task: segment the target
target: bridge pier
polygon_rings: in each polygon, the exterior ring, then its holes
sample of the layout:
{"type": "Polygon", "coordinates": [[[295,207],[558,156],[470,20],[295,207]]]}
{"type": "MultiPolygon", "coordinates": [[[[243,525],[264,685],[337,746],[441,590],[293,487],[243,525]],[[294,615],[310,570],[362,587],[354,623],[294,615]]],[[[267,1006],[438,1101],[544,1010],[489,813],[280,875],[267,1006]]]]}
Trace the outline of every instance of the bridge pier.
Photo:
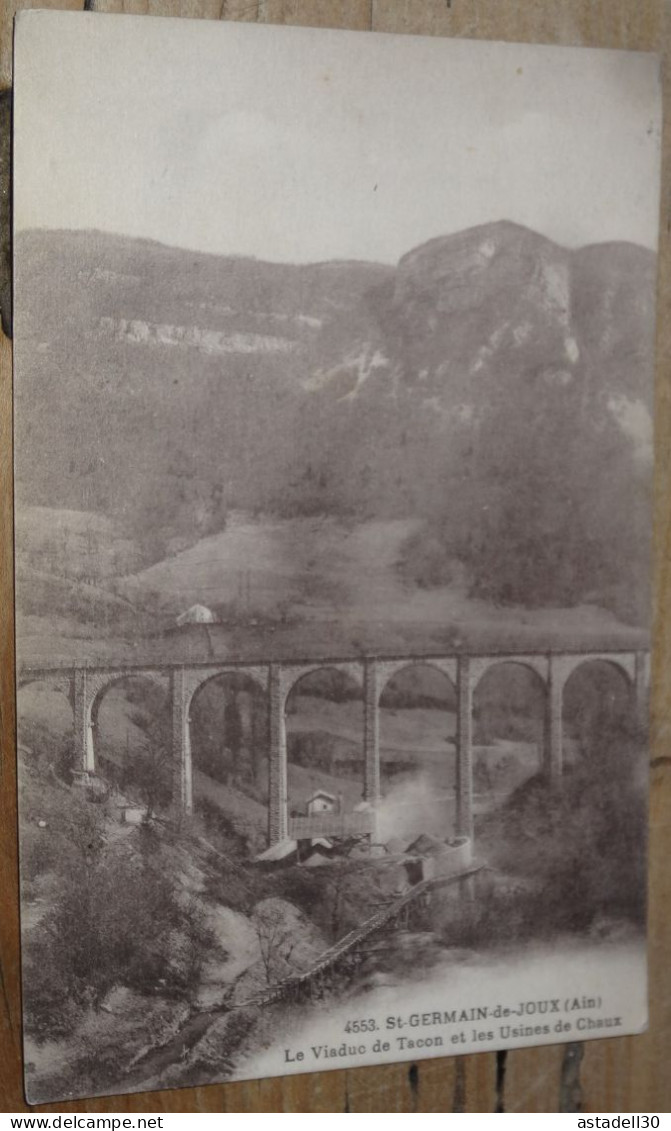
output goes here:
{"type": "Polygon", "coordinates": [[[91,716],[92,700],[86,668],[75,669],[74,676],[74,726],[75,760],[74,770],[75,776],[84,779],[95,772],[95,760],[93,738],[93,724],[91,716]]]}
{"type": "Polygon", "coordinates": [[[561,779],[563,771],[563,695],[565,680],[562,676],[554,657],[550,654],[548,670],[548,681],[546,693],[546,709],[543,760],[543,768],[546,778],[553,784],[558,783],[561,779]]]}
{"type": "Polygon", "coordinates": [[[380,796],[379,711],[379,679],[377,665],[374,660],[367,660],[364,666],[364,800],[374,805],[378,803],[380,796]]]}
{"type": "Polygon", "coordinates": [[[285,699],[281,676],[281,667],[277,664],[271,664],[269,682],[269,767],[268,832],[270,845],[279,843],[288,837],[287,754],[285,714],[285,699]]]}
{"type": "Polygon", "coordinates": [[[192,814],[193,808],[192,765],[188,711],[189,703],[189,696],[186,676],[184,668],[178,668],[171,673],[172,727],[172,748],[174,772],[173,781],[173,808],[178,813],[192,814]]]}
{"type": "Polygon", "coordinates": [[[472,748],[473,713],[472,708],[472,681],[469,656],[460,656],[458,660],[457,677],[457,736],[456,791],[456,835],[472,838],[473,828],[473,783],[472,748]]]}
{"type": "Polygon", "coordinates": [[[642,652],[636,652],[634,662],[634,683],[635,705],[638,723],[642,726],[647,726],[649,721],[650,695],[650,687],[649,654],[642,652]]]}

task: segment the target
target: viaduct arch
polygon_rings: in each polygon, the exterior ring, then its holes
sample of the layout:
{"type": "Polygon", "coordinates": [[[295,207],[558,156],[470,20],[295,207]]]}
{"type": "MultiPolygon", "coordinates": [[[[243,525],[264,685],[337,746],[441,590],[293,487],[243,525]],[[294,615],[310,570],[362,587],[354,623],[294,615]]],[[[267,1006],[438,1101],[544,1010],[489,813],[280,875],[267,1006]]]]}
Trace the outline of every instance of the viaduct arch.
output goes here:
{"type": "Polygon", "coordinates": [[[632,689],[634,706],[640,718],[646,718],[650,675],[649,651],[586,651],[468,654],[445,656],[409,656],[322,660],[298,663],[278,661],[256,662],[129,665],[114,667],[70,664],[58,665],[25,665],[18,671],[18,687],[34,681],[57,681],[69,687],[73,708],[77,775],[84,780],[95,772],[95,722],[101,695],[113,684],[132,675],[168,684],[172,714],[172,750],[174,769],[173,803],[179,812],[190,813],[193,806],[190,723],[189,710],[196,691],[214,677],[229,674],[245,674],[267,696],[269,719],[269,784],[268,827],[270,844],[279,843],[291,834],[287,792],[287,750],[285,712],[289,693],[305,675],[328,668],[345,672],[361,687],[364,707],[364,799],[369,803],[369,818],[360,818],[358,824],[373,823],[375,806],[380,797],[379,732],[380,694],[393,675],[410,666],[432,666],[450,678],[456,690],[457,717],[456,724],[456,822],[458,835],[471,837],[473,824],[473,693],[483,675],[497,664],[520,663],[537,673],[545,689],[545,732],[543,764],[548,781],[558,781],[563,771],[563,694],[568,679],[584,664],[603,660],[623,673],[632,689]]]}

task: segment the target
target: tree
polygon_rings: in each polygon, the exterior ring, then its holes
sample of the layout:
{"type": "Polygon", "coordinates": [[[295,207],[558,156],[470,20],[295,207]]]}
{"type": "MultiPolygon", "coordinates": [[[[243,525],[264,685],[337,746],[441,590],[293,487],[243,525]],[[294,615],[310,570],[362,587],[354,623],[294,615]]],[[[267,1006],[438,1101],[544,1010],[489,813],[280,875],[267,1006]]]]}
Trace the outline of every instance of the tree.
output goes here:
{"type": "Polygon", "coordinates": [[[647,575],[649,501],[646,495],[647,469],[636,464],[630,441],[586,371],[570,376],[546,364],[518,372],[512,385],[497,374],[487,387],[490,395],[453,449],[453,460],[443,469],[442,496],[426,513],[425,525],[406,544],[402,571],[418,585],[446,585],[453,580],[456,561],[464,564],[473,595],[498,605],[571,605],[594,600],[628,619],[646,621],[648,603],[643,580],[647,575]]]}
{"type": "Polygon", "coordinates": [[[330,906],[330,916],[329,928],[332,938],[336,940],[348,931],[361,924],[373,911],[381,898],[378,869],[372,867],[370,859],[361,855],[351,855],[355,851],[360,852],[362,842],[358,841],[348,847],[347,854],[332,861],[327,869],[323,869],[327,899],[330,906]]]}
{"type": "Polygon", "coordinates": [[[270,898],[259,902],[254,909],[251,919],[258,942],[260,957],[268,986],[274,984],[291,972],[290,960],[297,942],[296,925],[289,913],[291,905],[280,899],[270,898]]]}
{"type": "Polygon", "coordinates": [[[136,790],[146,810],[146,818],[151,819],[157,811],[166,808],[172,800],[173,782],[173,760],[171,727],[167,711],[146,726],[144,716],[133,721],[144,727],[140,748],[129,754],[125,761],[123,779],[123,788],[136,790]]]}
{"type": "MultiPolygon", "coordinates": [[[[188,999],[198,985],[203,962],[214,954],[225,956],[208,925],[202,906],[193,899],[187,900],[167,868],[158,841],[151,852],[142,852],[142,845],[124,843],[108,849],[77,874],[61,877],[54,905],[29,935],[25,953],[26,977],[25,1013],[27,1029],[38,1041],[71,1035],[85,1007],[99,1008],[108,992],[119,984],[140,993],[160,993],[169,998],[188,999]]],[[[152,836],[151,830],[138,832],[141,837],[152,836]]]]}

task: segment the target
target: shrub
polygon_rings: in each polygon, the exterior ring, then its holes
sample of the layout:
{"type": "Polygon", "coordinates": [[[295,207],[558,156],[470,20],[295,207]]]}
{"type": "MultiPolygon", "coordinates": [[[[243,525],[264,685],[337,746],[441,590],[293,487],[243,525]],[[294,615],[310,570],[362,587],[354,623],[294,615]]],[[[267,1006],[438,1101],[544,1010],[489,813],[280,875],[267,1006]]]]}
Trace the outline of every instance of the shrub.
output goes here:
{"type": "Polygon", "coordinates": [[[198,984],[203,959],[216,945],[201,908],[192,900],[185,900],[167,870],[160,848],[148,853],[124,846],[124,851],[108,852],[65,882],[55,905],[29,936],[25,954],[26,976],[25,1008],[27,1029],[38,1039],[56,1038],[69,1032],[81,1011],[89,1005],[98,1006],[112,987],[122,985],[141,993],[159,993],[179,998],[188,997],[198,984]]]}

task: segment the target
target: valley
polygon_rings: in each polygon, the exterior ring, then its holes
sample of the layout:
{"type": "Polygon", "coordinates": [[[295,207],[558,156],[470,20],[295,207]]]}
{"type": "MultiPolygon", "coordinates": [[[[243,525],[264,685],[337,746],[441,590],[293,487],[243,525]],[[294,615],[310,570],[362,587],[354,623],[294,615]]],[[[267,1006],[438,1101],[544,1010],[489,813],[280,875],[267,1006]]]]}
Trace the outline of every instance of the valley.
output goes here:
{"type": "Polygon", "coordinates": [[[640,712],[647,650],[654,255],[626,242],[570,250],[505,220],[429,241],[390,265],[359,262],[283,264],[193,252],[99,232],[24,231],[19,234],[16,424],[17,660],[28,680],[18,693],[25,1027],[30,1101],[103,1089],[176,1086],[270,1069],[268,1046],[300,1025],[318,1047],[317,1012],[374,1009],[391,986],[400,1003],[464,981],[472,997],[485,974],[500,983],[544,967],[549,949],[590,966],[596,951],[616,973],[639,953],[645,913],[646,738],[640,712]],[[365,947],[355,932],[373,922],[365,947]]]}

